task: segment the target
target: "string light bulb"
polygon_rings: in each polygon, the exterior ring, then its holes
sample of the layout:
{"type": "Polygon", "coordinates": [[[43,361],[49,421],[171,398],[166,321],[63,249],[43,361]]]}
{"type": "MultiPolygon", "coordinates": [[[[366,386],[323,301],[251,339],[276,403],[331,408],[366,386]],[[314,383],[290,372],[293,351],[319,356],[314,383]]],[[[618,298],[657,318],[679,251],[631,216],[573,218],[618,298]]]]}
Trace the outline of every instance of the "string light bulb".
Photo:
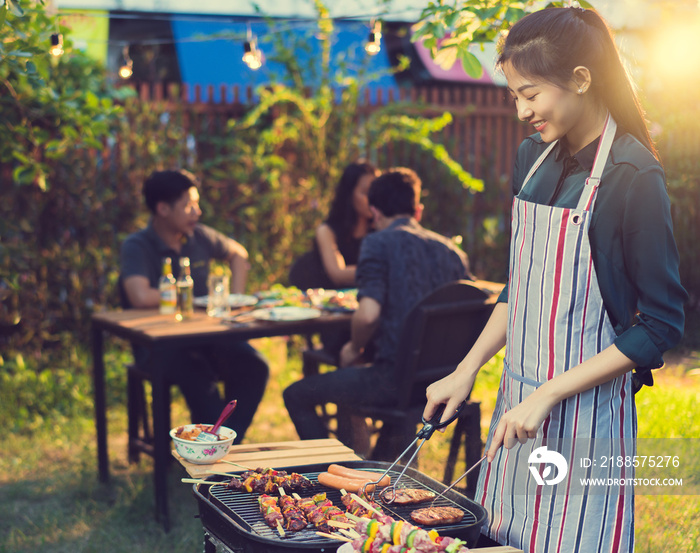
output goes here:
{"type": "Polygon", "coordinates": [[[51,34],[50,41],[50,45],[49,52],[52,56],[56,57],[60,57],[64,53],[63,44],[63,38],[61,33],[55,33],[51,34]]]}
{"type": "Polygon", "coordinates": [[[369,34],[369,38],[365,46],[365,50],[369,55],[373,56],[380,52],[381,48],[381,39],[382,35],[381,30],[381,23],[377,21],[373,21],[371,25],[371,30],[369,34]]]}
{"type": "Polygon", "coordinates": [[[257,46],[256,40],[251,31],[250,27],[248,27],[247,34],[247,38],[244,44],[244,52],[242,60],[251,70],[258,70],[262,65],[262,52],[257,46]]]}
{"type": "Polygon", "coordinates": [[[123,62],[118,71],[119,77],[125,80],[130,78],[133,74],[133,61],[129,55],[129,46],[124,46],[122,54],[123,58],[123,62]]]}

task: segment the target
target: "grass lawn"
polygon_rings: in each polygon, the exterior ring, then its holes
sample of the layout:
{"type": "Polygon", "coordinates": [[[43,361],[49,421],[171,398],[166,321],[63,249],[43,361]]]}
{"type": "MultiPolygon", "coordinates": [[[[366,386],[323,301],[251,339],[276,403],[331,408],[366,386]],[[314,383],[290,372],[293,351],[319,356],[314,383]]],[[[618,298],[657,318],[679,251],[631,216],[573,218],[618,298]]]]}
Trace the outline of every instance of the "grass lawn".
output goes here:
{"type": "MultiPolygon", "coordinates": [[[[26,435],[3,435],[0,462],[0,553],[65,553],[89,552],[112,553],[154,552],[173,553],[201,551],[203,526],[196,518],[197,505],[189,486],[179,482],[185,471],[177,464],[173,464],[169,477],[169,500],[172,530],[166,534],[154,520],[154,501],[150,459],[144,457],[138,465],[128,465],[126,457],[126,414],[124,406],[109,410],[109,446],[112,478],[108,486],[97,483],[94,425],[91,417],[79,418],[26,435]]],[[[669,437],[691,439],[700,444],[700,413],[696,407],[700,400],[700,361],[697,357],[678,360],[678,364],[656,374],[656,386],[637,395],[640,438],[669,437]]],[[[700,551],[700,503],[697,496],[677,495],[668,496],[638,495],[636,499],[636,522],[637,552],[683,552],[700,551]]],[[[281,393],[286,385],[300,377],[300,363],[297,355],[288,356],[287,343],[281,339],[267,339],[256,343],[266,352],[272,367],[271,381],[262,405],[246,438],[249,443],[296,439],[296,434],[283,406],[281,393]]],[[[421,471],[441,481],[450,434],[450,429],[444,434],[435,434],[422,450],[421,471]]],[[[482,404],[484,434],[492,411],[499,372],[498,363],[493,363],[480,376],[473,394],[482,404]]],[[[693,472],[682,476],[697,483],[700,448],[696,445],[681,462],[691,464],[693,472]]],[[[173,424],[187,423],[187,411],[179,397],[173,405],[173,424]]]]}

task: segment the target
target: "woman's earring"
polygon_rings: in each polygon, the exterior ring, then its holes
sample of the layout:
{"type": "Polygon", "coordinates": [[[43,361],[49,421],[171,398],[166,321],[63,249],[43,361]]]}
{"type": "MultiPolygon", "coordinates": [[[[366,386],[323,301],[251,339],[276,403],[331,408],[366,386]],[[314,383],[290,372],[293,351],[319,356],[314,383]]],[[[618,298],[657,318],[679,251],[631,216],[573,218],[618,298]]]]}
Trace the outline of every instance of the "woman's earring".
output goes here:
{"type": "Polygon", "coordinates": [[[579,88],[578,90],[578,94],[583,94],[584,90],[583,92],[583,88],[579,88]]]}

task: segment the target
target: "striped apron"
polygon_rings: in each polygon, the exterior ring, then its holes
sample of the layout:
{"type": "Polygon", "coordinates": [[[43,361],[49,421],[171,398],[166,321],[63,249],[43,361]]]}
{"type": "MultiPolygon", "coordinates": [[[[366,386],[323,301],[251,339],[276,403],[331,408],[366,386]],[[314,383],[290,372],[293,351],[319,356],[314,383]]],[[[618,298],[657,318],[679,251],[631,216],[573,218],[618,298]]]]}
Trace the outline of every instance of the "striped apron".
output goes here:
{"type": "MultiPolygon", "coordinates": [[[[636,414],[629,373],[600,386],[569,398],[554,407],[539,429],[535,438],[509,449],[501,447],[492,463],[482,465],[475,497],[487,510],[490,523],[484,531],[498,543],[523,549],[525,553],[583,552],[594,553],[632,552],[634,548],[634,495],[623,488],[603,488],[594,493],[574,481],[573,470],[561,481],[554,485],[542,484],[543,478],[553,473],[543,465],[530,469],[533,451],[542,447],[559,452],[567,462],[576,463],[580,458],[595,459],[634,455],[636,445],[636,414]]],[[[587,360],[612,344],[615,334],[602,300],[591,255],[588,233],[596,193],[615,133],[616,123],[608,116],[591,172],[576,209],[546,206],[515,199],[513,205],[508,301],[509,314],[504,368],[487,442],[487,449],[503,413],[520,403],[542,383],[587,360]]],[[[612,478],[631,478],[634,469],[610,465],[605,474],[612,478]]],[[[554,147],[556,141],[546,149],[525,178],[526,183],[554,147]]]]}

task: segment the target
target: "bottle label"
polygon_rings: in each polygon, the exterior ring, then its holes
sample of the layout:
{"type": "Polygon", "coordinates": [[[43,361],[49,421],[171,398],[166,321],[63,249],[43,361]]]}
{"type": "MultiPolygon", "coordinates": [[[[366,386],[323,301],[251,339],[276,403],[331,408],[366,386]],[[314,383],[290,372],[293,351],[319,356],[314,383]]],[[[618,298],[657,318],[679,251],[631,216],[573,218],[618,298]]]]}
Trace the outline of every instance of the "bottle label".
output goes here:
{"type": "Polygon", "coordinates": [[[193,286],[189,283],[182,283],[178,282],[177,289],[177,310],[183,317],[191,315],[193,312],[193,286]]]}
{"type": "Polygon", "coordinates": [[[161,288],[160,293],[160,313],[165,314],[173,314],[176,312],[177,304],[177,294],[175,286],[170,286],[161,288]]]}

